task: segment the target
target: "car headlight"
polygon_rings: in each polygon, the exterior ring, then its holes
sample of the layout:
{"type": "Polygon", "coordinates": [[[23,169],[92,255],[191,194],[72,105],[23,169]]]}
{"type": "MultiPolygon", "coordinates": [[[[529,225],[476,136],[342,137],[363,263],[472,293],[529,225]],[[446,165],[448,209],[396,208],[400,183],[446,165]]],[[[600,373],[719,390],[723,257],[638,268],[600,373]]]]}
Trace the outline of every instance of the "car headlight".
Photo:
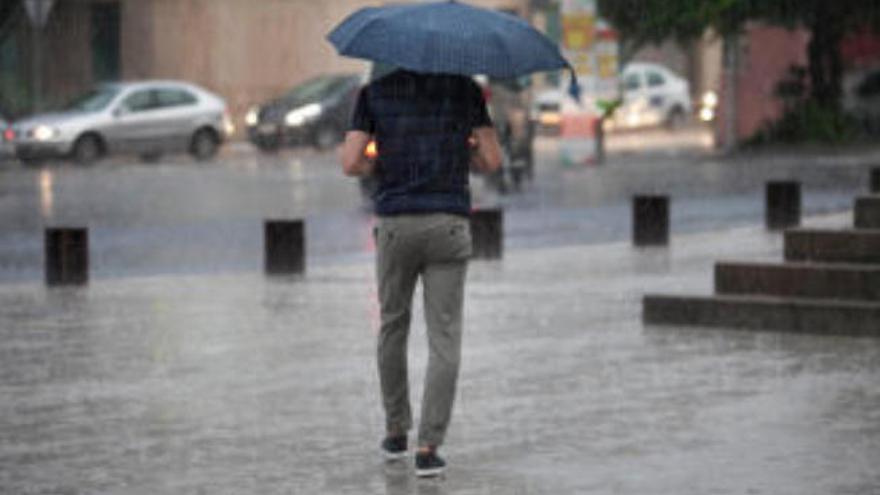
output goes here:
{"type": "Polygon", "coordinates": [[[324,111],[321,105],[317,103],[313,103],[295,109],[286,114],[285,120],[286,124],[293,127],[302,125],[308,121],[317,118],[324,111]]]}
{"type": "Polygon", "coordinates": [[[710,90],[704,93],[702,97],[702,106],[709,108],[715,108],[718,103],[718,96],[715,92],[710,90]]]}
{"type": "Polygon", "coordinates": [[[42,125],[35,127],[32,131],[32,137],[38,141],[47,141],[52,139],[58,135],[58,131],[51,127],[42,125]]]}
{"type": "Polygon", "coordinates": [[[222,119],[223,128],[226,136],[232,136],[235,132],[235,126],[228,112],[224,112],[222,119]]]}
{"type": "Polygon", "coordinates": [[[700,110],[699,115],[701,120],[705,122],[711,122],[715,117],[715,112],[713,108],[705,107],[700,110]]]}
{"type": "Polygon", "coordinates": [[[259,121],[259,109],[256,107],[251,107],[247,112],[245,118],[245,122],[247,126],[252,127],[256,126],[259,121]]]}

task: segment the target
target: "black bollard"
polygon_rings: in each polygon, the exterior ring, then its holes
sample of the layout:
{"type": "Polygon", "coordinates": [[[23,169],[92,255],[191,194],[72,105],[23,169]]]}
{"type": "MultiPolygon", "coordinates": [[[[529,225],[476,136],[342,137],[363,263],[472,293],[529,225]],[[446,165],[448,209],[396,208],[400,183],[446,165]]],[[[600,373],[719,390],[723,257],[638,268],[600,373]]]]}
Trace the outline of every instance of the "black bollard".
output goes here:
{"type": "Polygon", "coordinates": [[[503,212],[499,209],[489,209],[485,210],[479,210],[472,212],[470,221],[473,247],[473,257],[479,259],[498,259],[502,258],[503,250],[503,212]]]}
{"type": "Polygon", "coordinates": [[[870,181],[870,189],[871,193],[876,194],[880,194],[880,168],[874,168],[871,170],[870,181]]]}
{"type": "Polygon", "coordinates": [[[766,186],[766,206],[765,213],[766,227],[771,230],[783,229],[800,225],[801,209],[801,198],[800,183],[792,181],[784,182],[769,182],[766,186]]]}
{"type": "Polygon", "coordinates": [[[633,200],[633,243],[637,246],[648,246],[667,245],[669,241],[669,200],[667,196],[635,196],[633,200]]]}
{"type": "Polygon", "coordinates": [[[88,283],[89,273],[88,232],[86,228],[47,228],[45,232],[44,240],[45,258],[45,276],[46,284],[51,286],[72,285],[84,285],[88,283]]]}
{"type": "Polygon", "coordinates": [[[305,245],[304,224],[302,220],[271,220],[265,222],[265,272],[270,275],[279,275],[302,274],[305,270],[305,245]]]}

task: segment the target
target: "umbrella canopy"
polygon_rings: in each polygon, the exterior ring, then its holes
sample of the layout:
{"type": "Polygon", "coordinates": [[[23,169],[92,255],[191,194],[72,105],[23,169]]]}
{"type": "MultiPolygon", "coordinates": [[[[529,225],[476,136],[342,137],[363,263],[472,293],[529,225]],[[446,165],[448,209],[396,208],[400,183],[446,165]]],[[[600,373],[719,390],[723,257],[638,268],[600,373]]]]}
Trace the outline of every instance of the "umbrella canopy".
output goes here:
{"type": "Polygon", "coordinates": [[[328,38],[340,54],[379,62],[419,72],[471,75],[481,74],[497,78],[513,78],[535,72],[569,68],[568,62],[562,57],[556,44],[523,20],[513,15],[471,6],[453,1],[364,8],[353,13],[329,34],[328,38]]]}

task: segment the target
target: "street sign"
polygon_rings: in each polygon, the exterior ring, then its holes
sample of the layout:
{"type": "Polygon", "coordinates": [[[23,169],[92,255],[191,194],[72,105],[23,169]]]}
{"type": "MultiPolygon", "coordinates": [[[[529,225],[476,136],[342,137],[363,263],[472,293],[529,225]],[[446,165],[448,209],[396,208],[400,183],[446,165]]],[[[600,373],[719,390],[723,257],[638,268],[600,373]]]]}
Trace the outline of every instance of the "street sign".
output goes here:
{"type": "Polygon", "coordinates": [[[23,0],[30,21],[33,26],[40,29],[44,28],[48,20],[49,15],[56,0],[23,0]]]}
{"type": "Polygon", "coordinates": [[[582,98],[586,104],[579,104],[565,97],[562,102],[559,147],[561,163],[569,165],[599,163],[604,155],[601,128],[602,111],[598,102],[613,100],[617,95],[618,55],[618,43],[616,34],[605,21],[598,16],[597,0],[561,0],[560,11],[562,32],[561,43],[564,54],[575,72],[583,92],[582,98]]]}

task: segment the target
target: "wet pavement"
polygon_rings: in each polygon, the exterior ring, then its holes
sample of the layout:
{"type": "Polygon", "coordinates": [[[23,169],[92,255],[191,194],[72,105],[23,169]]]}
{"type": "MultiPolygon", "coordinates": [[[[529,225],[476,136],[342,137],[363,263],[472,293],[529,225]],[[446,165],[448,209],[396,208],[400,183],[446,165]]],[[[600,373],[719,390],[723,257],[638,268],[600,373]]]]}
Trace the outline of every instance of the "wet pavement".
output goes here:
{"type": "MultiPolygon", "coordinates": [[[[383,423],[373,356],[378,317],[369,243],[369,217],[361,211],[355,187],[317,166],[325,157],[301,161],[300,173],[289,154],[283,163],[221,163],[215,168],[185,164],[87,169],[54,168],[52,196],[2,184],[20,195],[0,208],[0,219],[14,238],[1,241],[4,281],[0,286],[0,494],[695,494],[870,494],[880,492],[880,347],[877,340],[646,326],[641,323],[641,295],[648,292],[709,293],[713,262],[719,259],[780,260],[783,239],[760,228],[761,206],[748,206],[768,162],[741,163],[758,177],[729,171],[730,161],[627,161],[608,168],[579,171],[547,169],[524,194],[502,198],[478,189],[479,200],[504,203],[513,234],[502,262],[472,262],[467,290],[464,352],[458,402],[444,452],[451,466],[443,480],[416,481],[411,464],[384,464],[376,453],[383,423]],[[86,288],[46,289],[34,275],[39,258],[21,265],[9,260],[10,246],[40,245],[26,232],[43,224],[48,196],[53,220],[97,217],[98,276],[86,288]],[[562,234],[589,222],[612,224],[631,190],[662,182],[693,201],[691,228],[674,234],[669,248],[636,249],[614,235],[585,242],[562,234]],[[260,244],[240,233],[260,234],[258,220],[269,214],[304,214],[329,221],[322,241],[339,249],[337,257],[312,253],[306,276],[267,279],[258,271],[259,254],[241,255],[260,244]],[[728,183],[727,202],[712,202],[714,183],[728,183]],[[309,195],[302,201],[277,202],[284,190],[309,195]],[[140,271],[124,268],[123,260],[140,260],[140,271]],[[656,166],[661,175],[646,178],[644,166],[656,166]],[[205,261],[197,270],[184,268],[194,258],[205,261]],[[141,256],[115,254],[140,246],[141,256]],[[7,277],[19,265],[25,277],[7,277]],[[547,242],[516,241],[542,235],[547,242]]],[[[830,199],[809,204],[813,213],[845,211],[808,217],[807,225],[841,227],[852,223],[848,208],[872,156],[816,158],[803,174],[810,189],[830,199]]],[[[412,391],[416,415],[427,352],[418,294],[411,346],[412,391]]],[[[764,175],[789,174],[799,160],[781,156],[764,175]]],[[[2,177],[37,181],[44,170],[20,170],[2,177]]]]}
{"type": "MultiPolygon", "coordinates": [[[[712,262],[718,258],[779,259],[780,235],[749,227],[676,237],[669,249],[635,249],[624,243],[511,251],[502,262],[473,262],[467,290],[466,329],[460,392],[445,452],[451,465],[444,480],[416,481],[410,464],[384,464],[376,451],[383,425],[373,360],[377,313],[371,263],[355,261],[311,268],[305,277],[270,279],[257,274],[179,275],[100,280],[83,289],[49,289],[30,283],[0,285],[0,493],[18,494],[285,494],[290,493],[431,494],[866,494],[880,491],[880,344],[874,340],[643,326],[640,321],[640,295],[653,291],[710,291],[712,262]]],[[[419,398],[426,356],[425,325],[416,318],[411,341],[412,397],[419,398]]],[[[846,225],[848,214],[810,220],[810,225],[846,225]]]]}

